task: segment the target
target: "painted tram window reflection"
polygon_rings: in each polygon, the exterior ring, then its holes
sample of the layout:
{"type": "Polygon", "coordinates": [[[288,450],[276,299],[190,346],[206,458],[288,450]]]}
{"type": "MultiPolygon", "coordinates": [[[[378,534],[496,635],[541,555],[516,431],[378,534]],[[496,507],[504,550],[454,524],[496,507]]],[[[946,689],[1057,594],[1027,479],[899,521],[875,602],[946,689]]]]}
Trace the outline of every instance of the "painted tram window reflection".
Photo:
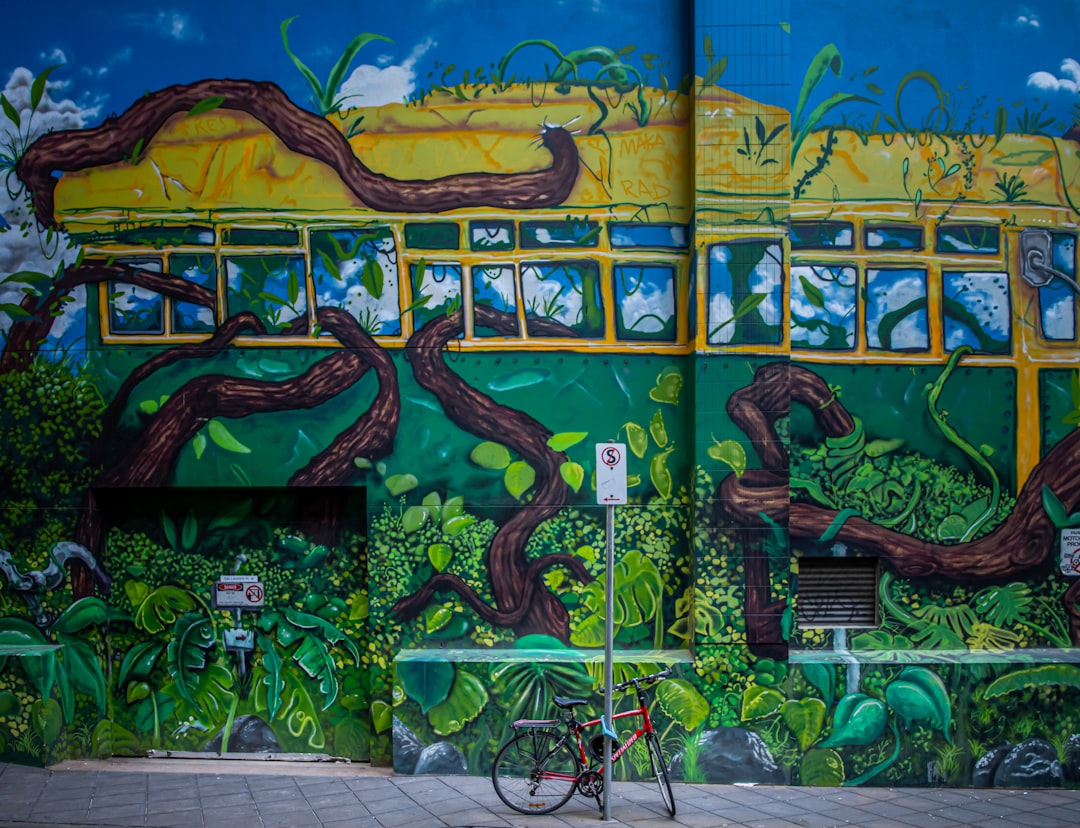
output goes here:
{"type": "Polygon", "coordinates": [[[781,341],[783,256],[781,245],[773,241],[748,241],[712,245],[709,249],[708,266],[709,296],[708,319],[708,342],[712,345],[775,344],[781,341]]]}
{"type": "Polygon", "coordinates": [[[290,323],[304,316],[307,311],[307,294],[304,288],[304,257],[292,255],[232,256],[225,260],[229,315],[233,316],[246,310],[254,314],[265,324],[268,333],[279,333],[290,323]]]}
{"type": "Polygon", "coordinates": [[[617,307],[616,320],[618,339],[625,340],[674,341],[676,333],[674,267],[656,264],[619,264],[614,267],[615,295],[617,307]]]}
{"type": "Polygon", "coordinates": [[[855,344],[857,274],[855,268],[847,266],[793,265],[791,269],[790,325],[792,347],[836,350],[853,348],[855,344]]]}
{"type": "Polygon", "coordinates": [[[868,348],[881,350],[898,351],[928,350],[930,345],[927,318],[927,290],[925,269],[902,269],[868,269],[867,274],[866,331],[868,348]]]}
{"type": "Polygon", "coordinates": [[[337,307],[345,310],[357,319],[361,326],[371,335],[395,336],[401,334],[397,256],[394,238],[389,228],[380,226],[352,229],[322,230],[311,233],[312,268],[317,305],[321,307],[337,307]]]}
{"type": "Polygon", "coordinates": [[[943,302],[945,346],[950,352],[966,344],[977,351],[996,354],[1008,353],[1010,346],[1010,302],[1007,273],[985,272],[943,271],[943,302]]]}
{"type": "MultiPolygon", "coordinates": [[[[115,282],[110,282],[109,291],[109,312],[110,332],[117,334],[160,334],[164,332],[164,299],[159,293],[137,285],[115,282]]],[[[160,258],[143,257],[117,259],[117,263],[144,270],[158,273],[162,272],[162,263],[160,258]]]]}

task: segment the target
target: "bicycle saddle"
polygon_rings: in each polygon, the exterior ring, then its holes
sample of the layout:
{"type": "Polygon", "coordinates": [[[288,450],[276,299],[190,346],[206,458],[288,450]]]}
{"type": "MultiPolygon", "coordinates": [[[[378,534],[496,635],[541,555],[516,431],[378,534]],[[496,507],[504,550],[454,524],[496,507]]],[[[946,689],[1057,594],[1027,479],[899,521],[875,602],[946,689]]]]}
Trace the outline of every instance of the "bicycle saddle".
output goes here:
{"type": "Polygon", "coordinates": [[[582,699],[574,699],[565,697],[555,696],[553,700],[555,705],[561,708],[568,709],[587,704],[588,702],[582,699]]]}

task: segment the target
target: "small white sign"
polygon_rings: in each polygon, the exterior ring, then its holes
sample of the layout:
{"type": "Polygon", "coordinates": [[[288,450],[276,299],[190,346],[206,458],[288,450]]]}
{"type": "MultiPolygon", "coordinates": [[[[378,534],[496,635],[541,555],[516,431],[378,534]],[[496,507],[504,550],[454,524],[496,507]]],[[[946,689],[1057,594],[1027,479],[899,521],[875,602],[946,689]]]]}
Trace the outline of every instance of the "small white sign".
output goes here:
{"type": "Polygon", "coordinates": [[[596,444],[596,467],[597,501],[599,505],[618,505],[627,503],[626,445],[619,443],[596,444]]]}
{"type": "Polygon", "coordinates": [[[1069,528],[1061,530],[1060,567],[1063,574],[1074,577],[1080,577],[1080,528],[1069,528]]]}
{"type": "Polygon", "coordinates": [[[224,575],[215,583],[214,602],[216,607],[230,609],[258,609],[263,606],[265,599],[265,587],[255,576],[224,575]]]}

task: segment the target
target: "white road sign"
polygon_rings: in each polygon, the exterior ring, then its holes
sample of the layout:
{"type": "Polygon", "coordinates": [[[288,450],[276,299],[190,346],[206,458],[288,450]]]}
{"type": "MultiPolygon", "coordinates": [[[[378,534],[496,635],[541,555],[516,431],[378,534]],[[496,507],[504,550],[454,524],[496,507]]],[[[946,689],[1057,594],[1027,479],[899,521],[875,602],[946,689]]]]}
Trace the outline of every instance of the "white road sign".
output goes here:
{"type": "Polygon", "coordinates": [[[1060,564],[1061,573],[1074,577],[1080,576],[1080,528],[1066,528],[1061,531],[1060,564]]]}
{"type": "Polygon", "coordinates": [[[599,505],[617,505],[627,503],[626,445],[619,443],[596,444],[596,467],[597,501],[599,505]]]}

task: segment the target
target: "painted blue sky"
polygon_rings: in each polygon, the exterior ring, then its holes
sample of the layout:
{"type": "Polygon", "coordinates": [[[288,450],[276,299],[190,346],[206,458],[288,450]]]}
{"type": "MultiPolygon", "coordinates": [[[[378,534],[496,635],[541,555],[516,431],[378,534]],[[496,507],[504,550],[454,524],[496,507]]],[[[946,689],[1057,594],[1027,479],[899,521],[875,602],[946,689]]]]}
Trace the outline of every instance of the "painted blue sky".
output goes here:
{"type": "MultiPolygon", "coordinates": [[[[294,0],[195,1],[176,6],[59,0],[46,8],[16,4],[3,13],[4,45],[0,85],[21,65],[34,74],[53,64],[63,64],[52,76],[65,86],[49,89],[53,99],[73,101],[89,125],[125,108],[145,91],[213,76],[273,80],[304,106],[311,91],[282,48],[280,22],[296,15],[289,33],[292,47],[321,80],[354,35],[370,31],[394,42],[371,42],[357,56],[346,92],[369,104],[398,100],[454,65],[450,78],[459,79],[464,69],[488,68],[512,47],[525,39],[548,39],[564,51],[594,46],[637,47],[628,59],[641,69],[643,52],[660,56],[647,78],[656,84],[661,70],[673,86],[690,66],[688,35],[693,15],[684,0],[549,0],[543,4],[488,0],[398,0],[379,4],[299,3],[294,0]]],[[[880,107],[863,107],[867,125],[877,110],[894,117],[896,84],[913,69],[931,72],[938,78],[957,117],[964,121],[983,95],[974,126],[990,129],[999,102],[1015,114],[1048,103],[1048,113],[1063,121],[1080,98],[1080,0],[1031,0],[1027,2],[963,0],[880,0],[862,7],[845,0],[781,0],[748,5],[699,0],[695,50],[700,57],[703,25],[712,28],[718,57],[727,52],[730,64],[720,84],[751,93],[764,102],[793,109],[807,65],[823,44],[835,42],[844,60],[843,78],[826,77],[816,92],[815,102],[837,91],[859,92],[880,102],[880,107]],[[752,55],[751,42],[716,36],[716,24],[759,22],[777,48],[778,59],[752,55]]],[[[928,84],[912,83],[901,103],[908,122],[921,120],[934,104],[928,84]]],[[[540,47],[529,47],[515,57],[510,71],[541,76],[554,55],[540,47]]]]}

